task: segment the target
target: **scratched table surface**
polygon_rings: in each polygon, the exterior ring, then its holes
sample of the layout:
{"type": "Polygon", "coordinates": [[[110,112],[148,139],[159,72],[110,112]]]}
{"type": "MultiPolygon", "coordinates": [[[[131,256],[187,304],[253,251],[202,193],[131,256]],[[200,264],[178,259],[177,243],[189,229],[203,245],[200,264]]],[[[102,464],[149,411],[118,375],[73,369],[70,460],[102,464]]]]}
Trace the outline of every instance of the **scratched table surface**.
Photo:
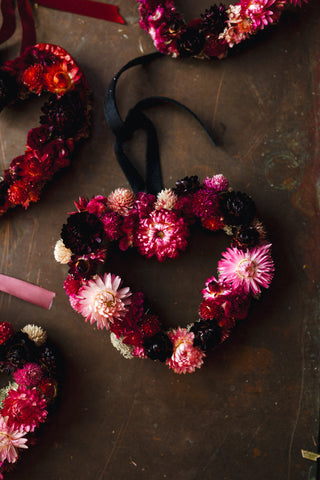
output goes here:
{"type": "MultiPolygon", "coordinates": [[[[112,134],[104,121],[103,102],[105,90],[115,72],[131,58],[154,51],[151,39],[139,27],[135,0],[117,0],[127,24],[121,25],[38,7],[35,12],[38,41],[59,44],[71,53],[85,72],[94,94],[94,124],[91,138],[82,145],[72,166],[47,187],[40,201],[26,211],[16,208],[0,219],[0,271],[57,292],[52,309],[48,311],[0,293],[1,318],[20,328],[27,323],[35,323],[44,327],[61,350],[65,361],[65,379],[61,404],[42,430],[38,444],[23,454],[15,470],[7,475],[7,479],[60,480],[129,480],[226,480],[317,479],[317,462],[302,458],[301,449],[317,453],[319,426],[319,241],[320,3],[316,0],[286,16],[281,23],[238,54],[220,61],[158,59],[146,67],[135,67],[121,78],[118,90],[119,109],[123,115],[141,98],[151,95],[166,95],[184,103],[200,116],[217,140],[216,148],[192,118],[173,107],[160,107],[149,112],[158,129],[165,186],[169,187],[186,175],[205,176],[223,172],[234,188],[252,196],[272,238],[276,272],[273,284],[226,343],[207,356],[204,366],[194,374],[178,376],[161,363],[144,360],[126,360],[112,347],[107,331],[97,331],[72,310],[62,287],[67,268],[53,261],[53,248],[73,203],[79,196],[106,195],[118,186],[129,186],[115,159],[112,134]]],[[[187,251],[178,260],[161,264],[143,259],[136,254],[113,256],[108,266],[112,272],[120,274],[132,288],[143,291],[168,326],[186,325],[196,318],[203,282],[216,271],[216,263],[228,243],[224,235],[196,232],[187,251]]],[[[23,152],[28,130],[37,125],[43,99],[3,110],[0,116],[1,169],[7,168],[12,158],[23,152]]],[[[17,56],[21,34],[19,27],[13,38],[0,47],[1,61],[17,56]]],[[[207,1],[181,1],[176,3],[191,19],[209,6],[207,1]]],[[[132,150],[140,169],[143,164],[143,138],[138,136],[132,150]]]]}

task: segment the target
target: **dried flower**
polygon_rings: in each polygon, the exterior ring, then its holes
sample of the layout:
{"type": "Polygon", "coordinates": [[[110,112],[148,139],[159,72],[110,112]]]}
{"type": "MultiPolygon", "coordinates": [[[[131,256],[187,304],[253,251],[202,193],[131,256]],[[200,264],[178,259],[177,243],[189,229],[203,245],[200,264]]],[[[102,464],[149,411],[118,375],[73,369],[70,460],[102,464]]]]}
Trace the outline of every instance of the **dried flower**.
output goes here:
{"type": "Polygon", "coordinates": [[[189,232],[182,218],[178,218],[174,212],[172,211],[161,210],[152,212],[149,217],[142,220],[139,225],[136,234],[135,243],[141,254],[149,258],[156,255],[159,261],[164,261],[167,257],[171,258],[175,258],[179,255],[179,251],[184,251],[187,246],[187,238],[189,232]]]}
{"type": "Polygon", "coordinates": [[[251,292],[255,295],[261,293],[261,287],[268,288],[273,277],[274,268],[274,264],[271,257],[270,250],[271,244],[260,246],[244,252],[235,248],[228,248],[227,251],[222,254],[222,260],[219,261],[218,265],[218,269],[221,279],[232,284],[233,288],[242,288],[246,294],[251,292]]]}
{"type": "Polygon", "coordinates": [[[27,324],[21,331],[24,333],[28,335],[29,339],[33,341],[38,347],[42,345],[46,342],[47,338],[47,333],[42,328],[42,327],[31,324],[27,324]]]}
{"type": "Polygon", "coordinates": [[[178,199],[177,195],[176,195],[172,189],[165,189],[160,192],[159,192],[157,196],[157,200],[154,206],[155,209],[158,210],[164,209],[168,210],[172,210],[174,207],[178,199]]]}
{"type": "Polygon", "coordinates": [[[21,448],[25,449],[28,448],[26,444],[27,440],[25,437],[26,431],[20,431],[13,426],[12,425],[8,425],[7,421],[8,419],[0,415],[0,462],[4,462],[15,463],[18,457],[18,453],[17,449],[21,448]]]}
{"type": "Polygon", "coordinates": [[[54,250],[54,257],[56,261],[62,264],[68,264],[71,260],[72,255],[72,251],[64,245],[63,240],[59,239],[56,244],[54,250]]]}
{"type": "Polygon", "coordinates": [[[45,421],[47,415],[46,406],[46,402],[42,395],[35,387],[30,389],[20,385],[17,390],[10,390],[3,404],[2,412],[1,412],[4,417],[8,416],[8,424],[21,432],[33,432],[38,425],[45,421]]]}
{"type": "Polygon", "coordinates": [[[135,201],[135,197],[134,193],[130,190],[125,188],[117,188],[108,196],[107,200],[107,204],[110,209],[115,212],[121,215],[126,215],[133,206],[135,201]]]}
{"type": "Polygon", "coordinates": [[[182,374],[194,372],[196,368],[200,368],[203,363],[204,352],[197,347],[194,347],[193,343],[195,336],[193,332],[189,332],[185,329],[178,327],[178,330],[173,330],[168,334],[173,346],[173,355],[166,361],[167,365],[175,371],[175,373],[182,374]]]}
{"type": "Polygon", "coordinates": [[[19,386],[24,386],[28,388],[36,387],[40,382],[43,376],[42,368],[36,363],[27,363],[21,369],[17,369],[14,373],[13,377],[16,382],[19,386]]]}
{"type": "Polygon", "coordinates": [[[78,294],[80,301],[80,313],[92,324],[97,321],[97,328],[101,329],[104,328],[108,329],[110,324],[117,318],[121,318],[126,314],[127,307],[130,303],[130,299],[131,293],[129,287],[119,288],[121,284],[121,277],[109,273],[101,277],[98,274],[94,279],[89,280],[88,284],[81,288],[78,294]]]}

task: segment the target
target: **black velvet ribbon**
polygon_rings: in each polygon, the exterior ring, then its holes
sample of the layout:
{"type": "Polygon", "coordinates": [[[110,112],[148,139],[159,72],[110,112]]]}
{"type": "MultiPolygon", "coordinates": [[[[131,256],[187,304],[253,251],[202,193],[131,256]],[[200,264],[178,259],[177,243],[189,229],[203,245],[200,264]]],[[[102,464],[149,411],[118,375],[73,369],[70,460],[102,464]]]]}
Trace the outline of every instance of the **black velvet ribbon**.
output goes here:
{"type": "Polygon", "coordinates": [[[174,99],[162,96],[158,96],[148,97],[136,103],[134,107],[130,109],[124,121],[122,119],[117,108],[116,97],[116,89],[117,83],[121,75],[127,70],[135,66],[148,64],[151,61],[164,55],[158,52],[138,57],[130,61],[118,71],[111,81],[106,93],[104,103],[104,110],[107,123],[113,132],[116,138],[115,143],[115,152],[117,160],[123,171],[135,194],[141,191],[149,193],[156,194],[163,189],[162,173],[158,139],[156,130],[154,124],[144,112],[146,109],[168,103],[178,106],[193,116],[201,126],[215,145],[215,142],[211,134],[203,123],[193,111],[183,104],[174,99]],[[135,132],[140,129],[145,131],[146,135],[146,163],[145,180],[139,173],[125,152],[125,143],[129,141],[135,132]]]}

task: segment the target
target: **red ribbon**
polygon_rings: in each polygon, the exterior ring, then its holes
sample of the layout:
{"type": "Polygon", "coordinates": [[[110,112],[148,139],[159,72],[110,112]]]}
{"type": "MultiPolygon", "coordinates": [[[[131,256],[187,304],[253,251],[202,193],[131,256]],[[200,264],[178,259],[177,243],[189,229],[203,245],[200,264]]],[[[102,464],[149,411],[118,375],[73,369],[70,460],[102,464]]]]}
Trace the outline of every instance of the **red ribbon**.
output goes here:
{"type": "MultiPolygon", "coordinates": [[[[67,12],[99,19],[102,19],[122,24],[126,23],[119,13],[117,6],[98,2],[91,0],[37,0],[37,4],[42,6],[67,12]]],[[[18,10],[22,26],[22,34],[21,53],[28,46],[34,45],[36,42],[35,24],[32,11],[28,0],[17,0],[18,10]]],[[[16,29],[15,8],[14,0],[1,0],[1,11],[3,19],[2,25],[0,29],[0,44],[6,41],[12,36],[16,29]]]]}

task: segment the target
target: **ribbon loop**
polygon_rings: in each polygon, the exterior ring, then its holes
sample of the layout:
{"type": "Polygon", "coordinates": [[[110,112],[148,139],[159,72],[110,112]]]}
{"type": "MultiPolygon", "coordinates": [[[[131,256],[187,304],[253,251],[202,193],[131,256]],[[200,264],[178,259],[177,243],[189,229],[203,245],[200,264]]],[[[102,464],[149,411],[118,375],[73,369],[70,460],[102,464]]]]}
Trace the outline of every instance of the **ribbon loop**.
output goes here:
{"type": "Polygon", "coordinates": [[[117,83],[121,75],[127,70],[135,66],[141,65],[145,65],[155,58],[161,57],[164,55],[159,52],[135,58],[122,67],[116,75],[112,79],[106,92],[104,104],[104,110],[107,123],[116,137],[115,148],[115,152],[118,162],[122,169],[135,194],[141,191],[156,194],[163,189],[161,164],[157,134],[156,129],[151,120],[145,114],[143,110],[165,104],[172,104],[181,108],[192,116],[201,126],[216,147],[215,141],[208,129],[194,112],[186,106],[178,101],[169,97],[159,96],[148,97],[137,102],[135,106],[129,110],[125,120],[123,121],[119,113],[116,101],[116,91],[117,83]],[[134,133],[140,129],[145,131],[146,135],[146,168],[145,181],[141,176],[125,153],[124,144],[131,139],[134,133]]]}

